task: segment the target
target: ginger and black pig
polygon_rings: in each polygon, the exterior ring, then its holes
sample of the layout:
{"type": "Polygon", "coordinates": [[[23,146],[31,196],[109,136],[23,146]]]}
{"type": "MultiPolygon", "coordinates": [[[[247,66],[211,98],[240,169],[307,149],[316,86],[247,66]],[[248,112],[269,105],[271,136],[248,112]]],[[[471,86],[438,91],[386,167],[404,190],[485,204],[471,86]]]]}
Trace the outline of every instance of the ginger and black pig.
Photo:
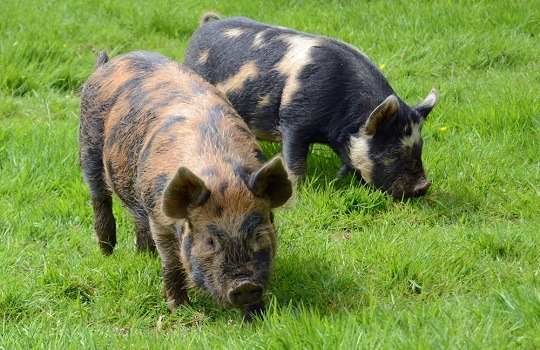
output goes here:
{"type": "Polygon", "coordinates": [[[277,157],[267,162],[255,138],[222,93],[183,66],[155,53],[137,52],[122,55],[110,60],[104,51],[98,55],[96,70],[81,89],[80,142],[80,159],[83,175],[89,189],[94,215],[94,228],[102,253],[111,254],[116,243],[116,230],[112,207],[112,195],[116,194],[135,220],[138,250],[157,250],[162,262],[164,294],[170,311],[188,300],[187,286],[197,286],[206,291],[217,301],[242,308],[246,321],[264,310],[263,295],[268,283],[276,250],[276,239],[272,209],[281,205],[291,196],[292,187],[281,159],[277,157]]]}
{"type": "Polygon", "coordinates": [[[425,194],[430,186],[425,174],[421,158],[423,142],[421,135],[422,125],[439,98],[434,88],[423,102],[411,107],[399,98],[381,72],[363,53],[348,44],[328,37],[312,35],[281,27],[260,23],[241,17],[222,19],[211,13],[203,16],[201,24],[192,37],[186,50],[184,63],[225,94],[259,140],[281,141],[284,159],[291,180],[295,182],[303,178],[306,171],[306,161],[310,143],[328,144],[339,156],[344,165],[338,174],[343,175],[350,171],[357,171],[365,182],[383,190],[398,198],[420,196],[425,194]]]}

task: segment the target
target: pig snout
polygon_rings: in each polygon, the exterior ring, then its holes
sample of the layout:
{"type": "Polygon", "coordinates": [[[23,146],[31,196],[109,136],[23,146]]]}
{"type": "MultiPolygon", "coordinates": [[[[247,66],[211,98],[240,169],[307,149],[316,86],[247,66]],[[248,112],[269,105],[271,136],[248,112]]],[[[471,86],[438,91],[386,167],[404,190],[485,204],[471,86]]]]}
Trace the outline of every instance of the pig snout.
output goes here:
{"type": "Polygon", "coordinates": [[[417,197],[422,196],[426,194],[431,184],[429,181],[425,180],[422,180],[414,187],[413,192],[413,197],[417,197]]]}
{"type": "Polygon", "coordinates": [[[234,287],[229,290],[228,295],[229,300],[233,305],[241,307],[249,305],[254,303],[260,300],[263,294],[263,287],[252,283],[247,281],[242,281],[234,287]]]}

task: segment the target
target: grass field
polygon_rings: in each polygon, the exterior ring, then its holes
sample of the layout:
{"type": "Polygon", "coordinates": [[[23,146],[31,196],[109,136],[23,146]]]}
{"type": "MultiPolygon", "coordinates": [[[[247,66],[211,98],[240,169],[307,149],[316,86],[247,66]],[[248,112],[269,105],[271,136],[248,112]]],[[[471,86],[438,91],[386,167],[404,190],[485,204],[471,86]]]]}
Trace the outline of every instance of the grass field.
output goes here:
{"type": "MultiPolygon", "coordinates": [[[[537,1],[272,1],[245,0],[233,2],[189,1],[20,1],[0,2],[0,267],[0,349],[68,349],[211,348],[228,349],[479,348],[540,349],[540,8],[537,1]],[[116,202],[119,243],[112,257],[102,257],[93,236],[91,206],[78,163],[77,146],[79,97],[77,90],[93,71],[95,52],[105,48],[111,56],[137,49],[154,50],[182,62],[185,46],[204,10],[217,10],[224,17],[242,15],[266,22],[339,38],[356,46],[380,66],[397,93],[411,105],[421,101],[433,86],[439,90],[441,99],[424,126],[424,165],[432,187],[426,197],[402,202],[361,186],[352,178],[335,180],[340,163],[328,147],[315,146],[309,161],[309,177],[298,192],[298,204],[294,208],[277,212],[278,254],[267,300],[269,306],[266,319],[243,325],[239,310],[221,308],[202,292],[191,292],[192,304],[168,315],[161,291],[160,259],[135,252],[133,222],[116,202]]],[[[276,145],[265,144],[268,156],[280,151],[276,145]]]]}

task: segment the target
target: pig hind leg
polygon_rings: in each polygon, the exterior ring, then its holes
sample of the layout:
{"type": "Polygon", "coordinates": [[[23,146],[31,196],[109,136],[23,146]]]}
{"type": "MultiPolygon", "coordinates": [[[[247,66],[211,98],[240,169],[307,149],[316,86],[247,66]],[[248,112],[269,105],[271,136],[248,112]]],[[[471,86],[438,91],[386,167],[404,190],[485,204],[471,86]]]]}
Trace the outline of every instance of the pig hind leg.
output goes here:
{"type": "Polygon", "coordinates": [[[114,216],[112,210],[112,195],[106,196],[92,196],[91,198],[94,214],[94,229],[101,251],[105,255],[111,255],[116,244],[116,225],[114,216]]]}
{"type": "MultiPolygon", "coordinates": [[[[102,157],[102,149],[99,147],[84,146],[90,143],[81,136],[81,149],[80,154],[81,166],[85,181],[89,189],[94,215],[94,228],[96,237],[102,253],[105,255],[111,254],[116,244],[116,224],[112,209],[112,195],[106,185],[104,178],[104,169],[102,157]]],[[[84,135],[83,131],[80,135],[84,135]]]]}

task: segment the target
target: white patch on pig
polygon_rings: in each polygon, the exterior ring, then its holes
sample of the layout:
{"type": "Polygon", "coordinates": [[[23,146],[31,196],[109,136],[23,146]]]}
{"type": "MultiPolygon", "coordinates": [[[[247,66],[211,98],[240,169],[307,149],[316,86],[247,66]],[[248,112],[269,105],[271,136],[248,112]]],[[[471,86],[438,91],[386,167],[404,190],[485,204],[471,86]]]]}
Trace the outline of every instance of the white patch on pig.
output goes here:
{"type": "Polygon", "coordinates": [[[257,33],[254,38],[253,45],[254,48],[260,48],[264,46],[265,44],[263,37],[267,31],[268,30],[264,30],[257,33]]]}
{"type": "Polygon", "coordinates": [[[256,117],[263,112],[265,108],[271,104],[271,94],[266,94],[259,97],[257,105],[254,110],[251,116],[249,123],[249,127],[258,140],[264,141],[281,142],[282,138],[280,133],[277,127],[269,130],[264,127],[260,127],[256,122],[261,119],[256,117]]]}
{"type": "Polygon", "coordinates": [[[206,64],[207,61],[209,56],[210,49],[207,49],[202,52],[197,61],[198,63],[202,65],[206,64]]]}
{"type": "Polygon", "coordinates": [[[420,143],[421,137],[421,130],[423,123],[424,122],[419,122],[421,123],[413,123],[409,126],[411,129],[411,135],[406,136],[401,139],[401,146],[407,148],[411,148],[411,149],[416,145],[420,143]]]}
{"type": "Polygon", "coordinates": [[[393,158],[386,157],[381,160],[381,162],[387,167],[389,167],[393,165],[395,160],[394,158],[393,158]]]}
{"type": "Polygon", "coordinates": [[[246,32],[244,29],[240,28],[231,28],[233,29],[229,29],[224,32],[223,31],[223,35],[231,39],[237,38],[238,37],[246,32]]]}
{"type": "Polygon", "coordinates": [[[363,179],[369,184],[371,184],[373,180],[373,163],[369,157],[369,147],[368,143],[369,137],[364,136],[356,137],[351,135],[350,144],[350,152],[349,156],[350,160],[352,166],[360,172],[363,179]]]}
{"type": "Polygon", "coordinates": [[[236,92],[242,90],[244,85],[246,81],[257,78],[259,74],[259,71],[255,61],[249,61],[242,66],[237,73],[223,82],[216,84],[216,88],[226,94],[232,92],[236,92]]]}
{"type": "Polygon", "coordinates": [[[260,112],[270,104],[271,99],[269,94],[267,94],[260,97],[255,110],[256,112],[254,113],[258,113],[260,112]]]}
{"type": "Polygon", "coordinates": [[[320,46],[321,42],[317,39],[298,35],[284,35],[281,37],[288,45],[288,50],[280,61],[277,64],[275,69],[288,78],[287,79],[282,94],[281,105],[284,106],[291,102],[293,96],[300,87],[301,85],[298,79],[298,77],[302,69],[307,65],[311,63],[311,51],[313,47],[320,46]]]}

